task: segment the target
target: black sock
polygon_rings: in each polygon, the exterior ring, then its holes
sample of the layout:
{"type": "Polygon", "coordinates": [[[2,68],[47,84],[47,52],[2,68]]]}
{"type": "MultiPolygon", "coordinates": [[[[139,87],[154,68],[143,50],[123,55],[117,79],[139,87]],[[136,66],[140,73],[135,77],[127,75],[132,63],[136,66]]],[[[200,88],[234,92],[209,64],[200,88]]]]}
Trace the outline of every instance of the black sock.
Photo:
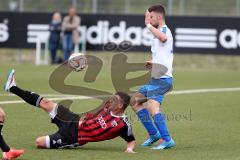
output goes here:
{"type": "Polygon", "coordinates": [[[39,107],[40,102],[42,99],[43,98],[39,95],[35,93],[28,91],[23,90],[17,87],[18,86],[14,86],[10,88],[10,92],[20,97],[26,102],[29,104],[33,105],[34,106],[39,107]]]}
{"type": "Polygon", "coordinates": [[[0,148],[1,148],[3,152],[7,152],[10,151],[10,147],[8,146],[4,140],[4,139],[1,133],[4,123],[0,121],[0,148]]]}

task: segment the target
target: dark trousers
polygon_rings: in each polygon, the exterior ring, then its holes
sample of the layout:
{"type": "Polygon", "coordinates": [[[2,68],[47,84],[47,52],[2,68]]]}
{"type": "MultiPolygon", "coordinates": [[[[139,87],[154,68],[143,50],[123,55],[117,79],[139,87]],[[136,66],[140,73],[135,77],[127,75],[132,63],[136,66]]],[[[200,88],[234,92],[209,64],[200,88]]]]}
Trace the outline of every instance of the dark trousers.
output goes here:
{"type": "Polygon", "coordinates": [[[56,57],[57,51],[59,47],[59,42],[51,42],[49,43],[49,47],[51,54],[51,64],[53,64],[57,63],[57,61],[56,57]]]}
{"type": "Polygon", "coordinates": [[[64,60],[68,60],[68,59],[74,48],[74,46],[72,34],[68,33],[65,33],[63,37],[63,46],[64,60]]]}

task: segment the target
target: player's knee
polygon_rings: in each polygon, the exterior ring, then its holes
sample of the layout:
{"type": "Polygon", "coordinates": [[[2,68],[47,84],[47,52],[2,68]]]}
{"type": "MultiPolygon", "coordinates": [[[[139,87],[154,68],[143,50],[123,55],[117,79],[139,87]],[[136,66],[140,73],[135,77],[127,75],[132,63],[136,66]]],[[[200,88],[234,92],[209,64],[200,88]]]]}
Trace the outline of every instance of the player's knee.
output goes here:
{"type": "Polygon", "coordinates": [[[45,98],[43,98],[40,103],[40,106],[44,109],[49,112],[52,111],[52,110],[56,105],[57,104],[52,101],[45,98]]]}
{"type": "Polygon", "coordinates": [[[141,106],[143,103],[147,102],[147,98],[142,96],[132,96],[130,101],[130,105],[133,106],[141,106]]]}
{"type": "Polygon", "coordinates": [[[38,137],[35,142],[37,148],[46,148],[45,139],[45,137],[38,137]]]}
{"type": "Polygon", "coordinates": [[[4,122],[6,115],[4,111],[0,108],[0,121],[3,122],[4,122]]]}
{"type": "Polygon", "coordinates": [[[130,105],[134,111],[135,111],[139,110],[139,106],[140,107],[135,97],[131,97],[130,104],[130,105]]]}
{"type": "Polygon", "coordinates": [[[132,96],[130,100],[130,106],[132,106],[132,107],[136,105],[136,100],[134,96],[132,96]]]}
{"type": "Polygon", "coordinates": [[[40,102],[40,106],[43,106],[44,107],[49,105],[50,104],[50,100],[49,100],[45,98],[43,98],[40,102]]]}
{"type": "Polygon", "coordinates": [[[140,96],[134,95],[131,97],[130,104],[131,106],[134,111],[137,111],[143,107],[142,104],[146,102],[147,100],[147,98],[143,96],[140,96]]]}

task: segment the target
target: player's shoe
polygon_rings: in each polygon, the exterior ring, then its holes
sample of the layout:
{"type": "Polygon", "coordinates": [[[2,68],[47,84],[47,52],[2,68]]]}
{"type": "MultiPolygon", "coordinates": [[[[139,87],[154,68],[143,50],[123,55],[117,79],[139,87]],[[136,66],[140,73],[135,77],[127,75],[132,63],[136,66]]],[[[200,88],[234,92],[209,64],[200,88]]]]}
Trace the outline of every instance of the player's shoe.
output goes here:
{"type": "Polygon", "coordinates": [[[174,147],[176,145],[173,139],[171,137],[171,140],[167,142],[168,141],[163,141],[162,143],[157,146],[152,148],[152,149],[159,150],[164,149],[168,149],[174,147]]]}
{"type": "Polygon", "coordinates": [[[9,90],[12,86],[16,86],[14,75],[15,74],[15,70],[13,68],[9,73],[7,79],[6,84],[5,82],[4,89],[5,91],[9,91],[9,90]]]}
{"type": "Polygon", "coordinates": [[[10,149],[10,151],[8,152],[3,152],[3,156],[2,159],[5,160],[11,160],[16,158],[20,156],[24,153],[24,150],[10,149]]]}
{"type": "Polygon", "coordinates": [[[154,135],[149,136],[149,138],[141,145],[144,146],[150,146],[154,143],[160,139],[161,139],[161,134],[158,132],[154,135]]]}

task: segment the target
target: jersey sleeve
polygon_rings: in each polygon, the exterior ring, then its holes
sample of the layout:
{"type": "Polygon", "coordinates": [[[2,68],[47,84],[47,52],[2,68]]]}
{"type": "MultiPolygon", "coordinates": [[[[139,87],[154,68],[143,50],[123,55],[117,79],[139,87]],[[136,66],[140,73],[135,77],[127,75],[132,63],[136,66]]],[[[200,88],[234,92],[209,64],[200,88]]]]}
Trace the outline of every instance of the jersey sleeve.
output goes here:
{"type": "Polygon", "coordinates": [[[165,34],[167,34],[167,28],[168,27],[164,26],[161,28],[161,32],[165,34]]]}
{"type": "Polygon", "coordinates": [[[120,131],[120,137],[124,139],[126,142],[130,142],[135,140],[135,138],[133,134],[132,129],[129,123],[125,125],[120,131]]]}

